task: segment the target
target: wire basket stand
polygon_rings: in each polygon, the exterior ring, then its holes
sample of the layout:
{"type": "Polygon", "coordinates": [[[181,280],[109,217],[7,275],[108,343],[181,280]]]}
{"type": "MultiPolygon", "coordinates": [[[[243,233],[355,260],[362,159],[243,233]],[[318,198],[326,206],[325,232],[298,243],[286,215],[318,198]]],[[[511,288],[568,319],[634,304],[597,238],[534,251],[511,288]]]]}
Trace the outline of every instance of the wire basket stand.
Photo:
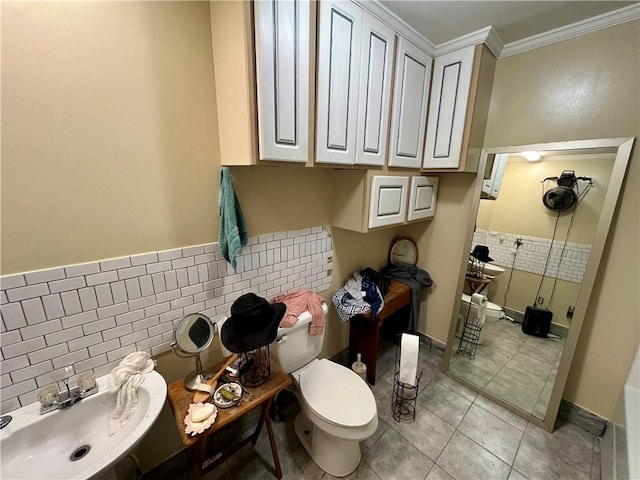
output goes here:
{"type": "Polygon", "coordinates": [[[391,405],[393,417],[397,422],[411,422],[415,421],[416,411],[416,402],[419,390],[419,383],[423,372],[416,376],[415,385],[400,381],[400,340],[401,336],[399,335],[396,342],[395,361],[395,368],[393,388],[392,401],[391,405]]]}
{"type": "Polygon", "coordinates": [[[239,378],[242,385],[248,387],[256,387],[267,382],[270,376],[270,363],[269,346],[267,345],[239,355],[239,378]]]}
{"type": "Polygon", "coordinates": [[[478,311],[477,307],[472,310],[471,301],[470,303],[465,318],[459,345],[456,351],[458,353],[467,355],[472,359],[474,359],[476,354],[476,349],[480,339],[480,334],[485,321],[478,316],[478,311]]]}

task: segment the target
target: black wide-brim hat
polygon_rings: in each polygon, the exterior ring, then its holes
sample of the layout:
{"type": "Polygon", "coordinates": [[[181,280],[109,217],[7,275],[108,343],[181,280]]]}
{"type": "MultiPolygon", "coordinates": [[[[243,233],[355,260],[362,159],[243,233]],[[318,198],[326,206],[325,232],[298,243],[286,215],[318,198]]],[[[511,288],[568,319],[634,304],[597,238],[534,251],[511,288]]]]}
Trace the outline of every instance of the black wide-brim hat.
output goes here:
{"type": "Polygon", "coordinates": [[[476,245],[472,251],[471,256],[484,263],[494,261],[489,255],[489,247],[482,245],[476,245]]]}
{"type": "Polygon", "coordinates": [[[273,342],[276,337],[279,324],[286,310],[286,305],[282,303],[270,304],[267,300],[252,293],[248,293],[235,300],[231,307],[231,315],[222,326],[220,334],[223,345],[230,351],[236,353],[242,353],[257,349],[273,342]]]}

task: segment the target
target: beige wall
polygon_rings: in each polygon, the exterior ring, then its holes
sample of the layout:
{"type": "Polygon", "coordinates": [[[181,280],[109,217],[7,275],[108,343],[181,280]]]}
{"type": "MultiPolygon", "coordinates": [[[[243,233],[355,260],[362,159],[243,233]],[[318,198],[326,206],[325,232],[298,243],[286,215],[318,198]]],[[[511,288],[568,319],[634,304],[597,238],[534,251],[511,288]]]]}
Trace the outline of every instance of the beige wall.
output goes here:
{"type": "Polygon", "coordinates": [[[211,241],[216,233],[217,171],[217,125],[207,3],[142,2],[56,2],[52,3],[2,2],[2,275],[211,241]]]}
{"type": "Polygon", "coordinates": [[[473,199],[473,187],[476,175],[459,173],[440,174],[436,213],[419,242],[420,254],[419,265],[430,273],[434,283],[423,296],[419,327],[420,331],[434,338],[442,343],[446,343],[454,304],[457,309],[456,291],[461,273],[462,257],[467,229],[471,220],[471,207],[473,199]]]}
{"type": "MultiPolygon", "coordinates": [[[[568,140],[631,136],[640,137],[640,74],[638,48],[640,41],[640,24],[636,21],[499,60],[497,66],[485,143],[488,147],[568,140]]],[[[636,144],[595,284],[563,398],[605,417],[611,416],[640,340],[638,292],[640,279],[639,217],[640,167],[636,144]]]]}

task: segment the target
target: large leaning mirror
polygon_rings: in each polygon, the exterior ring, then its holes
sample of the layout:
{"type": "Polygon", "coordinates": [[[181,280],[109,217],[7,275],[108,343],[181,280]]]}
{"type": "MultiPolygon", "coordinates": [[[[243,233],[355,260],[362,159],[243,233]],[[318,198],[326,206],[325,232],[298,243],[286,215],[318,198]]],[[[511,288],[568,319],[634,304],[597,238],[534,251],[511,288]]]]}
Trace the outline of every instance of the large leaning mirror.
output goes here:
{"type": "Polygon", "coordinates": [[[483,150],[480,168],[487,178],[477,177],[472,217],[461,257],[459,284],[448,339],[443,370],[449,376],[549,431],[553,429],[565,384],[630,156],[634,138],[620,138],[491,148],[483,150]],[[522,152],[536,152],[541,157],[535,161],[527,160],[522,152]]]}

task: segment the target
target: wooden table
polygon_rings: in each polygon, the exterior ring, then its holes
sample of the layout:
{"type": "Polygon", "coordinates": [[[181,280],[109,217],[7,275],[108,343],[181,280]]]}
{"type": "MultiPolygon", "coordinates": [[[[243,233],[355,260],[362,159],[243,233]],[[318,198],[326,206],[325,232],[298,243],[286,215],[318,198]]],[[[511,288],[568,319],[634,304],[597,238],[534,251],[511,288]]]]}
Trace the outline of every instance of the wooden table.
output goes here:
{"type": "Polygon", "coordinates": [[[370,384],[375,385],[376,377],[376,368],[380,330],[386,319],[405,306],[410,305],[412,297],[412,292],[410,287],[394,279],[392,279],[387,293],[384,298],[385,304],[383,308],[375,317],[375,322],[371,318],[371,311],[364,314],[355,316],[350,319],[349,352],[350,361],[355,361],[356,353],[361,353],[363,362],[367,365],[367,380],[370,384]]]}
{"type": "MultiPolygon", "coordinates": [[[[169,385],[168,390],[168,400],[183,444],[189,448],[189,457],[193,473],[196,480],[200,480],[205,473],[221,463],[227,458],[249,442],[255,444],[261,431],[262,425],[266,424],[274,462],[275,472],[278,479],[282,478],[282,472],[277,450],[273,429],[269,416],[269,410],[275,396],[281,391],[291,384],[291,380],[272,359],[270,362],[271,372],[269,380],[265,384],[252,388],[244,389],[243,395],[239,403],[228,409],[218,409],[218,415],[213,425],[202,433],[195,436],[190,436],[185,433],[184,419],[193,400],[193,392],[186,391],[183,378],[169,385]],[[205,459],[207,438],[257,407],[262,407],[260,417],[255,431],[251,436],[225,450],[224,454],[218,453],[210,459],[205,459]],[[205,460],[210,462],[203,468],[205,460]]],[[[222,367],[226,359],[213,366],[214,372],[222,367]]]]}
{"type": "Polygon", "coordinates": [[[466,274],[465,278],[466,286],[465,293],[469,292],[468,295],[471,295],[475,293],[480,293],[493,281],[493,277],[487,276],[480,277],[473,275],[466,274]]]}

